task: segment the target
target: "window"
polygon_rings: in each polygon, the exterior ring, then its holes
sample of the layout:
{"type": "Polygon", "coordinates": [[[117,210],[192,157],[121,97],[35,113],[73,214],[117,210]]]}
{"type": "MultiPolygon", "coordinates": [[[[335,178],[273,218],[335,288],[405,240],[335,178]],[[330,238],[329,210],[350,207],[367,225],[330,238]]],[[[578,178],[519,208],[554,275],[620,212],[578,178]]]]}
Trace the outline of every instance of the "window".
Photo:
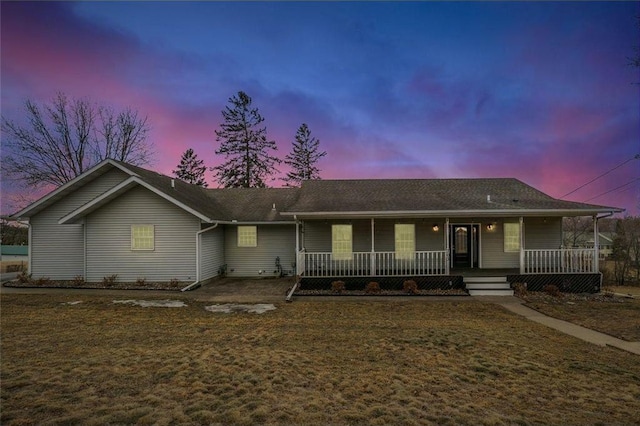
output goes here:
{"type": "Polygon", "coordinates": [[[504,252],[515,252],[520,251],[520,227],[519,223],[504,223],[504,252]]]}
{"type": "Polygon", "coordinates": [[[257,226],[238,226],[237,231],[238,239],[237,243],[239,247],[257,247],[257,226]]]}
{"type": "Polygon", "coordinates": [[[352,260],[352,225],[332,225],[332,252],[333,260],[352,260]]]}
{"type": "Polygon", "coordinates": [[[154,225],[131,225],[131,250],[154,250],[154,225]]]}
{"type": "Polygon", "coordinates": [[[395,224],[395,258],[398,260],[413,260],[415,256],[415,224],[395,224]]]}

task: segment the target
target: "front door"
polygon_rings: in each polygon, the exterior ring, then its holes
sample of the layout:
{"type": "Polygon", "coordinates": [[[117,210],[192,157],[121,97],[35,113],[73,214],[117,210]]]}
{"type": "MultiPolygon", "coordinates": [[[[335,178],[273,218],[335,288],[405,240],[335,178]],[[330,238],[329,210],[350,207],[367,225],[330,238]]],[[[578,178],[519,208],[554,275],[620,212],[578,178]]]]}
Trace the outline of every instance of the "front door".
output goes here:
{"type": "Polygon", "coordinates": [[[467,268],[478,267],[478,225],[451,225],[450,234],[450,245],[452,264],[452,268],[467,268]]]}

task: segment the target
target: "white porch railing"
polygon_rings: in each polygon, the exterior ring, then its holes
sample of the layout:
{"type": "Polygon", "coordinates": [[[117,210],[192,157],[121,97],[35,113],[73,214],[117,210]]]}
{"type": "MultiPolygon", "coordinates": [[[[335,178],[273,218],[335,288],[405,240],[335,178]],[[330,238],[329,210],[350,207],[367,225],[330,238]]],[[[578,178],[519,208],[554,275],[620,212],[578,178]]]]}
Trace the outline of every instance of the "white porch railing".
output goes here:
{"type": "Polygon", "coordinates": [[[308,277],[344,277],[367,276],[413,276],[446,275],[446,251],[423,251],[415,252],[412,256],[400,255],[394,252],[355,252],[345,256],[338,257],[329,252],[310,252],[300,251],[298,255],[298,274],[308,277]]]}
{"type": "Polygon", "coordinates": [[[524,263],[522,266],[522,273],[529,274],[551,274],[574,273],[592,273],[598,271],[594,271],[594,249],[541,249],[539,250],[524,250],[524,263]]]}

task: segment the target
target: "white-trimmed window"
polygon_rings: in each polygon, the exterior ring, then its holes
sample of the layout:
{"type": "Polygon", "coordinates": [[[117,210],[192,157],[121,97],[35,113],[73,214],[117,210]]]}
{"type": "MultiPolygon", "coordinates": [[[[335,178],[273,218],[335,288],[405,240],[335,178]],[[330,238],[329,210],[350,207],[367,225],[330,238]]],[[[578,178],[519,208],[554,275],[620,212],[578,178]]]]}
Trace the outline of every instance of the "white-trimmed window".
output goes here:
{"type": "Polygon", "coordinates": [[[238,247],[257,247],[257,226],[237,226],[237,243],[238,247]]]}
{"type": "Polygon", "coordinates": [[[350,260],[353,258],[352,245],[352,225],[334,224],[332,227],[332,256],[333,260],[350,260]]]}
{"type": "Polygon", "coordinates": [[[395,258],[398,260],[413,260],[415,257],[415,224],[395,224],[395,258]]]}
{"type": "Polygon", "coordinates": [[[520,251],[520,223],[504,223],[504,252],[516,252],[520,251]]]}
{"type": "Polygon", "coordinates": [[[142,224],[131,225],[131,250],[145,250],[150,251],[154,250],[154,225],[142,224]]]}

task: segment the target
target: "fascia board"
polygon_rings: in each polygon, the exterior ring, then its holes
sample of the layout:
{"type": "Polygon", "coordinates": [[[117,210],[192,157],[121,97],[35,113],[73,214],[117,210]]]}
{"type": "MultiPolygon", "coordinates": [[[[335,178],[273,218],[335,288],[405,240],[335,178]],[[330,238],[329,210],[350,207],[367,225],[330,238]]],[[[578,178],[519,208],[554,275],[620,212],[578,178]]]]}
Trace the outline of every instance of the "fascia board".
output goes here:
{"type": "Polygon", "coordinates": [[[377,217],[381,218],[404,217],[455,217],[478,216],[488,217],[495,216],[509,217],[530,216],[572,216],[587,215],[601,213],[619,213],[624,211],[624,209],[610,208],[612,209],[533,209],[511,210],[452,210],[430,211],[373,211],[327,212],[282,212],[281,215],[286,216],[296,216],[300,218],[366,218],[377,217]]]}

